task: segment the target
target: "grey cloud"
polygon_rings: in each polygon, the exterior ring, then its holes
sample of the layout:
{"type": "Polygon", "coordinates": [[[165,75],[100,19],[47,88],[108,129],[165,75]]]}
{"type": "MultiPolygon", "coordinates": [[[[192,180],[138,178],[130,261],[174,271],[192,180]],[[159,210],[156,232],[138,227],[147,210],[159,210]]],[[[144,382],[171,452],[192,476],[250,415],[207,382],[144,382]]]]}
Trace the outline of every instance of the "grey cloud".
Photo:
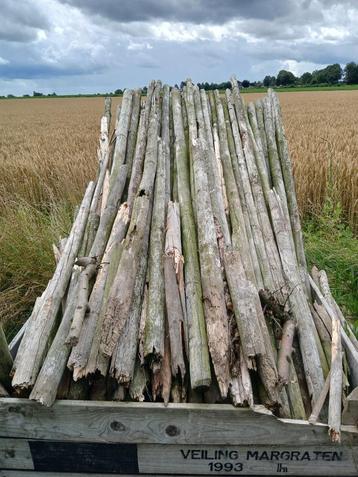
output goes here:
{"type": "Polygon", "coordinates": [[[123,0],[119,1],[111,0],[103,0],[99,2],[95,0],[59,0],[65,3],[75,6],[87,12],[120,22],[150,21],[158,19],[163,20],[185,22],[218,24],[238,17],[249,18],[267,18],[272,19],[289,14],[298,2],[293,0],[198,0],[123,0]]]}
{"type": "Polygon", "coordinates": [[[1,14],[2,18],[0,24],[0,40],[23,42],[27,42],[33,40],[37,37],[37,31],[40,29],[45,30],[49,28],[49,23],[46,16],[44,14],[36,4],[27,0],[18,1],[8,0],[2,0],[1,5],[1,14]]]}

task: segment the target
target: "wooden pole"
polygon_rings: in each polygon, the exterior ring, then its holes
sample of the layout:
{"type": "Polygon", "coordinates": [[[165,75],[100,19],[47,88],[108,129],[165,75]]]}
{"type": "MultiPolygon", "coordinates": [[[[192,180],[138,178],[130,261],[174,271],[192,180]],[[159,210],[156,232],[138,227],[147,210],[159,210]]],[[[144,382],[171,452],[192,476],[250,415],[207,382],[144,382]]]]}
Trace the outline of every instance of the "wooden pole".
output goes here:
{"type": "Polygon", "coordinates": [[[155,187],[150,239],[148,266],[148,308],[145,328],[144,355],[146,359],[150,361],[151,366],[155,363],[161,363],[164,356],[164,335],[165,322],[164,299],[164,279],[163,256],[165,233],[166,195],[166,166],[165,162],[166,156],[164,155],[162,142],[160,140],[158,148],[158,162],[155,187]]]}
{"type": "Polygon", "coordinates": [[[184,268],[189,337],[189,359],[191,387],[194,389],[201,386],[210,386],[211,377],[206,329],[203,309],[199,262],[197,248],[197,239],[189,183],[188,151],[186,147],[180,93],[177,89],[173,89],[171,94],[172,100],[172,110],[175,139],[175,159],[178,187],[178,196],[180,207],[180,214],[182,226],[183,245],[185,261],[184,268]]]}
{"type": "Polygon", "coordinates": [[[187,339],[188,328],[186,318],[186,307],[184,291],[185,287],[184,282],[184,259],[182,253],[179,203],[169,202],[167,215],[164,266],[165,289],[166,307],[168,323],[168,331],[170,342],[172,375],[175,376],[180,373],[181,380],[185,378],[186,370],[184,355],[183,344],[187,339]]]}
{"type": "Polygon", "coordinates": [[[342,398],[343,373],[342,364],[341,332],[340,331],[341,325],[339,319],[335,318],[332,322],[332,341],[330,381],[329,396],[328,421],[329,433],[332,442],[340,442],[341,438],[340,428],[341,424],[342,398]]]}

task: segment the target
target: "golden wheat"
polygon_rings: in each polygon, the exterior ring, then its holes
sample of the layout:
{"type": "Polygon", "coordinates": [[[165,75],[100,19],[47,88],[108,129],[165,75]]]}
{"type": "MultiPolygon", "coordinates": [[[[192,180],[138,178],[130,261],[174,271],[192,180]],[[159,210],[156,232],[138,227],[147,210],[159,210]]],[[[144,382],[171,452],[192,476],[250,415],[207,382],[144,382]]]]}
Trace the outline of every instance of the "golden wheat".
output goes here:
{"type": "MultiPolygon", "coordinates": [[[[357,232],[358,226],[358,131],[357,127],[358,91],[319,91],[315,92],[280,93],[279,96],[283,112],[286,131],[294,167],[298,200],[301,213],[304,217],[312,214],[319,214],[328,194],[342,208],[343,214],[353,229],[357,232]]],[[[255,95],[245,95],[245,99],[253,100],[255,95]]]]}

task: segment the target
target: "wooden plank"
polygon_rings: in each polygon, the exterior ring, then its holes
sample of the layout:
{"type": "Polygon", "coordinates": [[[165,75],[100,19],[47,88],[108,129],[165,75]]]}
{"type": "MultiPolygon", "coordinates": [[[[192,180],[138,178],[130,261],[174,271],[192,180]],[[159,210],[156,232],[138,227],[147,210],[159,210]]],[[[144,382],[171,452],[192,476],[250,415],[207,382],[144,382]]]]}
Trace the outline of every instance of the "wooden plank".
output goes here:
{"type": "MultiPolygon", "coordinates": [[[[246,408],[238,409],[230,405],[190,404],[170,404],[166,407],[161,403],[58,401],[50,408],[43,407],[39,404],[26,399],[2,398],[0,402],[0,437],[39,439],[66,440],[85,442],[106,442],[166,444],[192,444],[249,445],[253,443],[260,445],[270,444],[275,445],[315,445],[327,443],[327,426],[322,424],[312,425],[305,421],[276,419],[266,410],[258,413],[246,408]]],[[[347,427],[342,426],[342,443],[354,444],[358,442],[358,431],[353,426],[347,427]]],[[[257,411],[265,408],[256,405],[257,411]]]]}
{"type": "Polygon", "coordinates": [[[138,454],[139,472],[147,472],[157,475],[166,472],[176,475],[184,472],[189,475],[218,475],[222,474],[229,475],[273,475],[277,473],[283,473],[290,475],[346,476],[357,475],[358,469],[353,458],[353,453],[357,454],[358,448],[352,448],[336,446],[254,446],[188,446],[166,445],[138,445],[138,454]]]}
{"type": "Polygon", "coordinates": [[[347,397],[344,404],[344,408],[342,416],[342,423],[348,425],[355,425],[358,429],[358,387],[356,387],[347,397]]]}
{"type": "Polygon", "coordinates": [[[130,444],[105,444],[47,441],[35,441],[17,440],[17,442],[8,444],[18,455],[11,461],[2,461],[1,465],[4,470],[0,477],[23,476],[79,476],[90,475],[94,476],[117,475],[180,475],[274,475],[281,473],[297,476],[356,476],[358,469],[354,456],[358,456],[358,447],[353,447],[332,445],[320,446],[269,446],[213,446],[130,444]],[[129,470],[133,474],[126,474],[129,470]]]}
{"type": "Polygon", "coordinates": [[[7,439],[0,439],[0,469],[28,469],[33,470],[34,468],[31,454],[28,442],[26,440],[5,438],[7,439]]]}

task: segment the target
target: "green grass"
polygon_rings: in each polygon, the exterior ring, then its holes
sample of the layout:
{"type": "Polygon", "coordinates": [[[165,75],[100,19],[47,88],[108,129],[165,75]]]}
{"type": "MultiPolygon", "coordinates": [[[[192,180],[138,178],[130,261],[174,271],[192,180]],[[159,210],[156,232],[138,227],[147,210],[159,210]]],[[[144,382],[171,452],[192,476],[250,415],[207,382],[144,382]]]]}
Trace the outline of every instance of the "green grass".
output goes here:
{"type": "Polygon", "coordinates": [[[307,259],[310,267],[315,265],[320,269],[324,269],[327,273],[329,280],[332,293],[341,308],[345,316],[350,319],[354,326],[356,334],[358,333],[358,241],[351,230],[342,220],[339,206],[333,206],[333,201],[327,200],[323,210],[321,214],[307,221],[304,226],[305,246],[307,259]]]}
{"type": "Polygon", "coordinates": [[[4,322],[5,330],[8,340],[12,338],[19,327],[28,316],[35,300],[43,291],[52,275],[55,264],[52,244],[57,243],[60,236],[67,236],[71,226],[72,214],[68,205],[49,204],[45,209],[39,209],[32,206],[23,200],[19,199],[7,203],[1,208],[0,225],[0,321],[4,322]]]}

